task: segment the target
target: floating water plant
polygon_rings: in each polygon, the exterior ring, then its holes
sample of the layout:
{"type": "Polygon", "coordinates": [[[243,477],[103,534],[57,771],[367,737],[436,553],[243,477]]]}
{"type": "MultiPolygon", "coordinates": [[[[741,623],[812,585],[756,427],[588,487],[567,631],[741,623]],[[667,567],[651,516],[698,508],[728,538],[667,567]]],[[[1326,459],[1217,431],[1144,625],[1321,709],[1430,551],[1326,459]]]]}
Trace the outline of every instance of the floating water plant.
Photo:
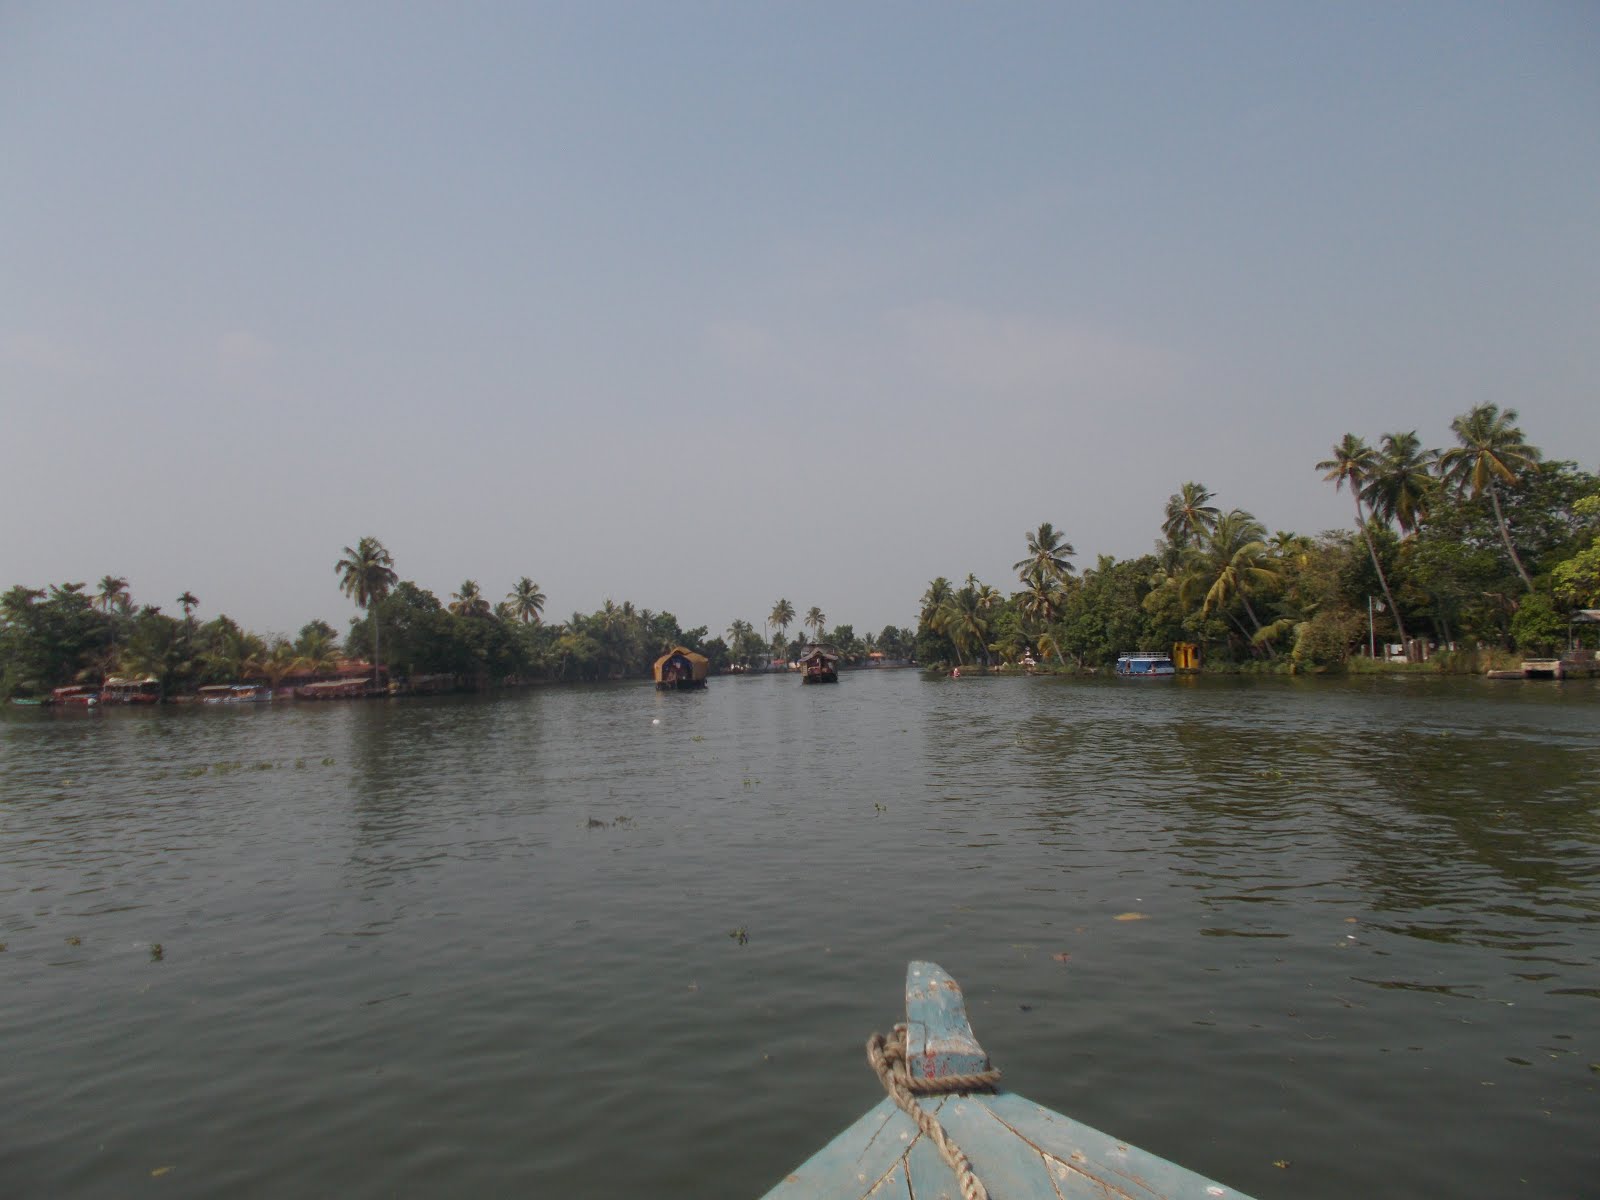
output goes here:
{"type": "Polygon", "coordinates": [[[598,828],[607,828],[609,824],[605,821],[590,817],[587,822],[587,828],[593,829],[598,828]]]}
{"type": "Polygon", "coordinates": [[[150,957],[152,961],[162,961],[164,958],[164,949],[161,943],[157,942],[152,942],[149,948],[150,957]]]}
{"type": "Polygon", "coordinates": [[[70,935],[65,940],[67,945],[73,946],[77,946],[81,945],[81,938],[76,935],[70,935]]]}
{"type": "Polygon", "coordinates": [[[747,927],[742,925],[729,932],[728,936],[736,941],[739,945],[743,945],[747,943],[749,939],[747,927]]]}

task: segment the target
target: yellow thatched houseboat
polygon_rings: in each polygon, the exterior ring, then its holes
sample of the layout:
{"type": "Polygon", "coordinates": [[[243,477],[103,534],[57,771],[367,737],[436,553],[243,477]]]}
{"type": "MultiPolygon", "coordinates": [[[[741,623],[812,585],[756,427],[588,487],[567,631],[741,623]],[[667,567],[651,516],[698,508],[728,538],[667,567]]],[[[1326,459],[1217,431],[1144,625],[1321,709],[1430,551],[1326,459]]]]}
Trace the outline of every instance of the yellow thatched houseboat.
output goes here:
{"type": "Polygon", "coordinates": [[[704,656],[681,646],[676,646],[654,662],[654,675],[656,687],[661,690],[704,688],[709,670],[709,660],[704,656]]]}

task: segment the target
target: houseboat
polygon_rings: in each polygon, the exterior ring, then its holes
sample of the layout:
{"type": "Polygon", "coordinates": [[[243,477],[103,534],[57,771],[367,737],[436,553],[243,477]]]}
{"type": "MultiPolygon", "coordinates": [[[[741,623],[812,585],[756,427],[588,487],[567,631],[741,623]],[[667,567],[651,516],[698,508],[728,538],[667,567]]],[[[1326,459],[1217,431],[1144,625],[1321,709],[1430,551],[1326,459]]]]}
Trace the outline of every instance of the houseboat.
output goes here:
{"type": "Polygon", "coordinates": [[[100,702],[101,687],[94,685],[73,685],[53,689],[46,703],[55,706],[97,707],[100,702]]]}
{"type": "Polygon", "coordinates": [[[704,656],[681,646],[676,646],[656,660],[653,666],[655,685],[658,690],[684,690],[704,688],[709,670],[709,660],[704,656]]]}
{"type": "Polygon", "coordinates": [[[1121,654],[1117,661],[1115,671],[1118,676],[1133,678],[1160,678],[1176,676],[1176,669],[1169,655],[1155,652],[1134,652],[1121,654]]]}
{"type": "Polygon", "coordinates": [[[809,645],[798,660],[803,684],[837,683],[838,678],[837,665],[841,656],[830,648],[820,645],[809,645]]]}
{"type": "Polygon", "coordinates": [[[153,677],[138,679],[112,677],[107,679],[100,693],[100,702],[107,704],[155,704],[161,701],[160,681],[153,677]]]}

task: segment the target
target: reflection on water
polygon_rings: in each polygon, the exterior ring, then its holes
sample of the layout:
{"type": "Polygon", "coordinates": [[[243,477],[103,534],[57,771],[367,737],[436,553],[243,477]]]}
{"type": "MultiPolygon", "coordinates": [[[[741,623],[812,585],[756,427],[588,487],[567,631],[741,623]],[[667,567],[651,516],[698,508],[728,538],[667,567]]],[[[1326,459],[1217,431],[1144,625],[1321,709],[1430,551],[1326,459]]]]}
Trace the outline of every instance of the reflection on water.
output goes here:
{"type": "Polygon", "coordinates": [[[6,715],[0,729],[0,968],[13,1115],[0,1154],[7,1196],[122,1195],[157,1178],[169,1194],[757,1195],[875,1099],[859,1044],[897,1018],[905,959],[936,957],[966,984],[977,1031],[1019,1091],[1261,1196],[1586,1194],[1596,1176],[1600,1044],[1600,689],[1589,683],[1498,688],[1463,680],[934,680],[889,672],[847,675],[836,689],[802,688],[791,678],[718,679],[702,694],[612,686],[386,704],[6,715]]]}

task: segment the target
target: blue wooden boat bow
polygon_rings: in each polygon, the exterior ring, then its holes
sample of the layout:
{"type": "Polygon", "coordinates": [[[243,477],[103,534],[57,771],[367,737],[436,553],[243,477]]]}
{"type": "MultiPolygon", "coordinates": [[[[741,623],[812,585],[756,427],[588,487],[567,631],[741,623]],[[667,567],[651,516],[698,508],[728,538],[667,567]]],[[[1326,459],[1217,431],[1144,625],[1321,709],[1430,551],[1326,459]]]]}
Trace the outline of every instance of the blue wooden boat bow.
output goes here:
{"type": "Polygon", "coordinates": [[[968,1022],[960,987],[937,963],[911,962],[906,980],[907,1020],[893,1038],[873,1037],[868,1053],[890,1095],[772,1189],[765,1200],[929,1200],[934,1197],[1009,1200],[1248,1200],[1243,1194],[1004,1090],[968,1022]],[[954,1146],[956,1155],[970,1163],[972,1180],[938,1147],[941,1139],[954,1146]],[[930,1120],[907,1114],[917,1108],[930,1120]]]}

